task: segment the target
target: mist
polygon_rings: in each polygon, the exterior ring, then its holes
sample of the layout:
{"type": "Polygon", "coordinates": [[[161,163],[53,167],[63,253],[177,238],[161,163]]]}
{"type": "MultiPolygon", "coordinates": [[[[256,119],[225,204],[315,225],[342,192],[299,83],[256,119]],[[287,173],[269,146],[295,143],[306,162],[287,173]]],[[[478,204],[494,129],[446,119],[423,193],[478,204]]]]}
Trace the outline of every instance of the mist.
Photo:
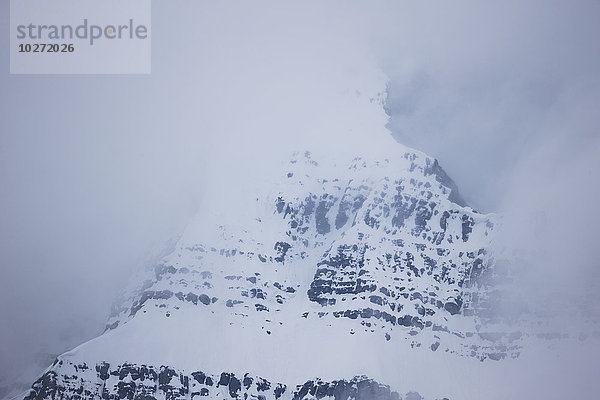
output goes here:
{"type": "Polygon", "coordinates": [[[563,304],[554,310],[559,315],[598,303],[597,290],[600,286],[600,276],[594,244],[600,213],[594,205],[599,194],[600,117],[596,111],[600,100],[600,45],[596,39],[600,33],[597,18],[600,14],[600,4],[596,2],[581,2],[570,8],[558,2],[509,2],[493,5],[479,3],[461,7],[443,5],[434,9],[413,7],[396,21],[398,28],[381,40],[390,51],[381,60],[390,79],[389,104],[391,118],[388,126],[398,140],[438,158],[441,164],[458,185],[463,196],[473,208],[483,212],[497,212],[504,216],[503,232],[498,239],[498,248],[524,251],[529,255],[528,270],[514,286],[512,296],[525,297],[532,309],[546,309],[550,298],[557,295],[563,304]],[[593,296],[583,303],[584,296],[593,296]]]}
{"type": "MultiPolygon", "coordinates": [[[[249,192],[256,177],[268,174],[294,150],[333,145],[348,128],[359,123],[345,107],[329,100],[350,89],[345,87],[349,75],[357,82],[373,77],[371,59],[363,60],[366,35],[354,22],[362,21],[357,9],[338,10],[331,4],[292,5],[231,3],[173,1],[153,3],[153,53],[152,74],[147,76],[9,76],[7,52],[3,57],[0,102],[2,220],[1,224],[2,270],[0,307],[7,323],[1,324],[0,382],[10,386],[13,381],[31,382],[59,354],[103,332],[112,303],[135,270],[153,265],[170,247],[198,211],[222,216],[232,213],[249,192]],[[319,135],[327,125],[338,130],[329,137],[319,135]]],[[[0,22],[8,30],[9,10],[5,3],[0,22]]],[[[8,37],[2,37],[1,46],[8,49],[8,37]]],[[[384,76],[378,72],[374,78],[383,82],[384,76]]]]}
{"type": "MultiPolygon", "coordinates": [[[[600,117],[597,110],[600,99],[600,3],[592,0],[569,4],[558,2],[464,2],[421,5],[392,2],[217,3],[178,0],[153,2],[151,76],[9,76],[8,51],[3,52],[0,77],[0,246],[1,257],[0,308],[5,322],[0,327],[0,382],[32,381],[53,357],[102,332],[113,301],[134,271],[157,262],[197,212],[225,212],[237,202],[229,200],[248,194],[254,177],[268,175],[288,152],[316,147],[333,149],[343,141],[350,149],[365,132],[348,106],[330,101],[374,81],[388,79],[388,128],[398,141],[437,158],[473,209],[505,215],[505,233],[497,245],[504,248],[523,247],[537,257],[527,278],[513,288],[540,309],[557,288],[562,293],[598,291],[600,278],[593,245],[600,215],[595,204],[599,194],[600,117]],[[332,133],[327,137],[318,134],[329,126],[332,133]]],[[[3,3],[0,24],[8,31],[9,6],[3,3]]],[[[0,36],[0,47],[9,49],[8,35],[0,36]]],[[[566,310],[578,305],[565,296],[566,310]]]]}
{"type": "Polygon", "coordinates": [[[439,6],[436,10],[411,8],[413,12],[397,20],[394,33],[385,32],[384,47],[397,49],[381,58],[384,70],[390,78],[389,100],[390,120],[388,127],[398,141],[419,149],[435,157],[457,184],[463,196],[476,211],[500,213],[503,220],[496,242],[497,255],[510,260],[515,279],[493,306],[499,318],[516,321],[515,329],[522,329],[523,309],[542,318],[537,332],[558,332],[570,335],[571,341],[551,344],[527,360],[523,359],[510,370],[498,373],[496,378],[481,376],[480,380],[503,390],[508,397],[543,398],[590,397],[599,390],[594,371],[598,370],[600,352],[597,340],[587,341],[597,329],[600,318],[600,272],[595,244],[600,216],[596,203],[600,192],[600,117],[597,110],[600,99],[600,54],[598,17],[600,13],[600,2],[579,2],[571,8],[558,2],[533,2],[475,3],[439,6]]]}

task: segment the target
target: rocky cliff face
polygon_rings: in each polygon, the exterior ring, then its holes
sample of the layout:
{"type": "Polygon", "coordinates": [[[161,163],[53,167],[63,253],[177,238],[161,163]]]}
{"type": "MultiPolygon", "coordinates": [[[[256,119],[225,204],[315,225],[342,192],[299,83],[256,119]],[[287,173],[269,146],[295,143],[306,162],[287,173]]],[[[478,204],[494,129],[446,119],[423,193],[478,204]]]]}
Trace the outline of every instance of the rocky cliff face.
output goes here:
{"type": "Polygon", "coordinates": [[[418,399],[417,379],[398,379],[414,372],[416,359],[426,352],[431,359],[463,358],[485,361],[517,357],[520,347],[520,334],[485,332],[487,302],[494,285],[500,281],[490,249],[497,221],[493,215],[482,215],[469,208],[436,160],[401,145],[397,157],[378,159],[357,158],[343,163],[314,158],[309,152],[296,154],[267,192],[260,191],[241,213],[252,217],[225,225],[211,226],[200,215],[169,256],[139,277],[140,284],[113,313],[103,335],[59,357],[25,397],[29,399],[68,398],[188,399],[192,398],[295,399],[418,399]]]}
{"type": "MultiPolygon", "coordinates": [[[[402,397],[386,385],[382,385],[364,376],[356,377],[349,380],[339,380],[327,382],[317,379],[289,387],[280,383],[274,384],[265,379],[253,376],[247,373],[239,377],[232,373],[223,372],[219,374],[212,375],[199,371],[188,373],[164,366],[158,367],[144,365],[124,364],[113,368],[107,363],[99,363],[93,371],[85,364],[65,364],[62,360],[54,364],[62,370],[62,377],[54,370],[49,371],[34,384],[32,393],[25,398],[34,399],[58,398],[149,399],[161,398],[172,399],[207,398],[300,399],[308,398],[355,399],[384,399],[397,400],[402,397]],[[87,381],[81,380],[85,376],[87,381]]],[[[408,398],[418,399],[422,397],[415,392],[408,392],[408,398]]]]}

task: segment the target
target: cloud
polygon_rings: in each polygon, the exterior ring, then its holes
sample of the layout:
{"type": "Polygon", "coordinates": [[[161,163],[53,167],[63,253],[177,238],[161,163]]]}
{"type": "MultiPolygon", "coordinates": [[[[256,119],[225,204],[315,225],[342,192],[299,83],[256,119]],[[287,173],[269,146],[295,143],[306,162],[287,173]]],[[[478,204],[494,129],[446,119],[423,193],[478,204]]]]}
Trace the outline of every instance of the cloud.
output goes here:
{"type": "Polygon", "coordinates": [[[392,112],[390,127],[398,139],[437,157],[476,208],[491,211],[501,209],[507,185],[523,171],[516,167],[540,145],[564,136],[575,146],[589,139],[590,133],[579,134],[580,120],[593,118],[592,107],[597,100],[594,96],[599,85],[600,49],[596,38],[599,32],[595,19],[600,14],[600,5],[596,2],[582,2],[573,7],[567,7],[558,2],[509,2],[496,3],[470,3],[446,4],[434,9],[426,7],[399,7],[374,41],[380,44],[379,54],[384,70],[391,78],[390,101],[392,112]],[[571,120],[560,123],[573,125],[570,130],[559,130],[549,122],[559,120],[566,115],[571,120]],[[578,97],[576,106],[565,99],[578,97]],[[581,111],[577,117],[574,113],[575,107],[581,111]]]}
{"type": "MultiPolygon", "coordinates": [[[[600,99],[600,28],[596,22],[600,14],[600,2],[581,2],[572,7],[556,2],[510,2],[447,3],[436,9],[400,6],[387,23],[375,40],[381,46],[378,54],[385,71],[391,79],[389,102],[391,120],[388,126],[398,140],[435,156],[457,184],[466,200],[479,211],[502,213],[503,226],[496,241],[497,252],[506,251],[512,260],[516,279],[495,306],[501,317],[514,317],[518,305],[545,317],[538,330],[568,333],[572,338],[588,337],[600,319],[600,274],[595,245],[600,218],[598,206],[600,159],[600,117],[597,110],[600,99]],[[514,252],[523,255],[515,259],[514,252]]],[[[594,377],[587,373],[575,374],[564,366],[578,364],[581,371],[597,370],[598,345],[596,340],[578,343],[574,340],[550,345],[537,355],[513,365],[523,379],[511,385],[521,397],[544,397],[542,386],[548,386],[548,395],[558,399],[573,390],[588,397],[597,390],[594,377]],[[549,377],[542,385],[530,371],[549,377]]],[[[495,385],[502,387],[500,375],[495,385]]]]}
{"type": "MultiPolygon", "coordinates": [[[[336,3],[210,2],[173,1],[153,4],[153,73],[147,76],[9,76],[8,59],[4,59],[0,81],[0,185],[1,203],[0,247],[2,274],[0,281],[0,311],[9,323],[1,324],[0,380],[33,380],[38,371],[23,371],[41,352],[60,353],[102,332],[111,302],[136,269],[153,262],[166,249],[169,239],[176,239],[198,209],[232,215],[242,201],[235,200],[248,194],[256,177],[270,176],[291,150],[315,147],[340,149],[360,140],[373,119],[385,123],[385,114],[370,103],[368,88],[385,84],[385,77],[374,68],[365,53],[365,21],[354,4],[342,9],[336,3]],[[356,102],[368,104],[362,112],[356,102]],[[354,93],[365,86],[360,95],[354,93]]],[[[4,3],[0,24],[9,27],[9,5],[4,3]]],[[[0,45],[7,49],[9,37],[1,37],[0,45]]]]}
{"type": "Polygon", "coordinates": [[[512,237],[553,259],[562,276],[581,279],[586,275],[596,279],[592,239],[599,213],[593,204],[599,193],[595,183],[600,165],[598,155],[600,120],[596,108],[600,101],[600,46],[597,40],[600,28],[595,22],[600,10],[599,2],[583,2],[570,8],[558,2],[503,2],[491,5],[480,3],[467,7],[443,6],[437,9],[400,7],[394,18],[400,28],[390,27],[385,33],[379,55],[385,71],[391,78],[390,98],[391,120],[389,126],[397,138],[437,157],[458,185],[464,196],[478,210],[503,212],[506,216],[512,237]],[[572,272],[566,275],[564,269],[573,262],[581,267],[569,267],[572,272]],[[533,231],[544,220],[545,228],[538,228],[537,237],[533,231]]]}

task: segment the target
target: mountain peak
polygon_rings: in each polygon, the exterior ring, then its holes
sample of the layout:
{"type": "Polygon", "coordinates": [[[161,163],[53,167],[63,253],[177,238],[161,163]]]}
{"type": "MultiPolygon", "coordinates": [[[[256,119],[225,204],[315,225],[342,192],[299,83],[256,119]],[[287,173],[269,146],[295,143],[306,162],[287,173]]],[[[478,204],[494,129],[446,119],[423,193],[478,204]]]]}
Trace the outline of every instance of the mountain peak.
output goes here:
{"type": "MultiPolygon", "coordinates": [[[[364,386],[377,391],[385,398],[393,398],[395,389],[414,390],[417,381],[407,382],[408,386],[391,389],[369,379],[385,382],[396,381],[399,372],[378,367],[381,356],[410,359],[436,353],[460,357],[497,360],[515,354],[519,346],[486,341],[476,334],[478,321],[475,311],[486,297],[480,280],[493,262],[488,251],[495,224],[493,217],[475,213],[459,199],[455,186],[434,159],[399,145],[399,156],[380,158],[363,156],[344,161],[344,157],[320,157],[309,151],[295,153],[279,173],[280,179],[257,186],[230,214],[245,216],[221,222],[205,217],[213,210],[201,210],[171,254],[165,257],[158,265],[137,277],[139,285],[109,319],[105,334],[59,357],[49,371],[35,384],[29,398],[72,394],[74,382],[70,376],[76,376],[84,391],[118,396],[163,394],[169,398],[183,398],[192,394],[237,398],[240,393],[267,398],[306,398],[313,390],[334,391],[341,385],[358,399],[364,386]],[[300,382],[307,382],[307,394],[302,383],[296,391],[276,392],[238,385],[250,375],[289,388],[300,382]],[[213,387],[194,378],[198,374],[225,382],[222,373],[230,377],[227,383],[213,387]],[[367,353],[360,351],[361,363],[356,365],[352,349],[373,349],[367,353]],[[165,385],[178,376],[177,386],[165,385]]],[[[414,374],[403,369],[401,374],[414,374]]]]}

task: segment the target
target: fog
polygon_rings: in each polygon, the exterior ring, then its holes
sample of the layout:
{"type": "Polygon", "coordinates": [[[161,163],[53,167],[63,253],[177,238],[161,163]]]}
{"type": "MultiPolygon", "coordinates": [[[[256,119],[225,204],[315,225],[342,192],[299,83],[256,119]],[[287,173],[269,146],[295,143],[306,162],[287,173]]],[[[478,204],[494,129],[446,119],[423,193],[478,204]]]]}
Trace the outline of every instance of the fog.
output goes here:
{"type": "Polygon", "coordinates": [[[464,198],[478,211],[503,213],[505,221],[497,246],[524,250],[529,256],[528,269],[514,286],[512,294],[528,302],[532,309],[547,310],[550,297],[560,298],[560,306],[552,305],[554,312],[564,318],[564,313],[591,308],[598,312],[600,280],[599,264],[594,246],[600,213],[595,205],[600,194],[600,131],[600,116],[596,110],[600,101],[600,43],[595,39],[600,33],[597,18],[600,14],[600,2],[580,2],[572,8],[558,2],[504,2],[494,5],[475,3],[415,9],[396,20],[396,25],[378,42],[393,50],[381,59],[390,80],[391,119],[388,126],[398,140],[435,156],[458,185],[464,198]],[[593,296],[585,303],[579,303],[584,296],[593,296]]]}
{"type": "Polygon", "coordinates": [[[569,166],[571,158],[597,138],[598,116],[593,111],[599,96],[600,45],[595,39],[600,29],[595,22],[600,10],[599,2],[579,2],[575,7],[567,7],[558,2],[509,2],[492,6],[482,3],[462,3],[462,7],[451,5],[414,9],[395,20],[397,26],[380,41],[390,52],[384,59],[385,70],[391,79],[391,96],[392,118],[389,126],[399,140],[439,157],[446,169],[462,189],[465,198],[478,209],[490,211],[500,208],[513,181],[527,173],[525,163],[544,152],[548,164],[557,169],[569,166]],[[559,141],[566,147],[564,157],[557,157],[556,147],[559,141]]]}
{"type": "MultiPolygon", "coordinates": [[[[385,75],[389,78],[388,127],[398,141],[435,156],[458,185],[464,198],[477,210],[505,214],[506,231],[499,245],[511,247],[523,245],[537,257],[531,273],[515,290],[541,306],[559,285],[561,293],[600,288],[600,276],[594,251],[595,233],[600,220],[598,209],[600,100],[600,3],[596,1],[569,3],[551,1],[430,3],[426,5],[392,2],[204,3],[178,0],[153,2],[152,40],[153,48],[152,74],[147,76],[9,76],[8,35],[0,36],[2,50],[0,80],[0,310],[4,318],[0,328],[0,383],[33,379],[45,366],[28,367],[43,353],[52,357],[102,332],[111,303],[134,269],[150,264],[166,251],[198,209],[213,207],[226,197],[238,194],[240,185],[271,169],[274,155],[297,148],[337,143],[357,121],[344,106],[330,102],[353,81],[359,86],[385,75]],[[318,133],[332,121],[345,120],[342,131],[323,137],[318,133]]],[[[8,32],[9,6],[3,2],[0,23],[8,32]]]]}

